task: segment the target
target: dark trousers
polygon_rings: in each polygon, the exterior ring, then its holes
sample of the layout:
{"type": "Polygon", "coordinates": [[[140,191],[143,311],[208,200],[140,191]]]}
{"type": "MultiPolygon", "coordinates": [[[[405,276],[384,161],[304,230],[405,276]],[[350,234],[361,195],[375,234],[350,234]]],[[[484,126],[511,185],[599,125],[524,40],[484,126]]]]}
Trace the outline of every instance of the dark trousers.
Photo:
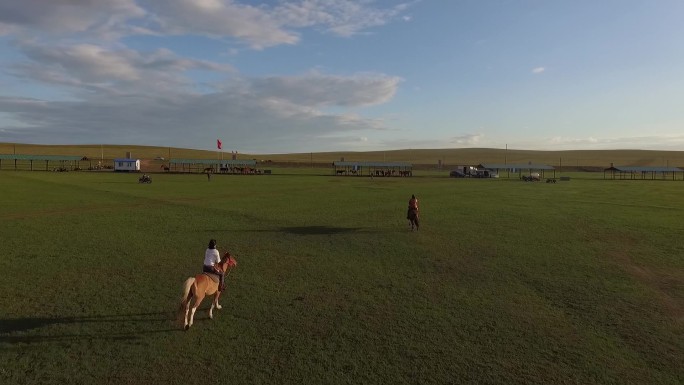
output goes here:
{"type": "Polygon", "coordinates": [[[212,266],[204,265],[203,267],[203,271],[204,273],[208,273],[217,274],[219,277],[219,290],[223,290],[222,289],[224,285],[224,274],[222,274],[216,271],[212,266]]]}

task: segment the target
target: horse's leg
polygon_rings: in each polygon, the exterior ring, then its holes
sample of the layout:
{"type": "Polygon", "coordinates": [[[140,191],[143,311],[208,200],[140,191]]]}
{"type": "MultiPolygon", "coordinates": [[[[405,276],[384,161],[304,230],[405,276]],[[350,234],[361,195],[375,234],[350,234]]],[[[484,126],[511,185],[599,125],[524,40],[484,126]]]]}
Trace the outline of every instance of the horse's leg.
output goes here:
{"type": "Polygon", "coordinates": [[[189,298],[186,303],[185,306],[184,328],[185,330],[189,329],[190,325],[189,323],[189,319],[188,314],[189,316],[190,305],[191,299],[189,298]]]}
{"type": "MultiPolygon", "coordinates": [[[[190,313],[190,319],[187,328],[191,327],[194,321],[194,316],[197,309],[199,307],[205,296],[206,290],[206,279],[197,279],[195,283],[193,288],[195,291],[195,300],[190,313]]],[[[204,276],[200,277],[204,278],[204,276]]]]}
{"type": "Polygon", "coordinates": [[[213,320],[213,310],[215,306],[215,300],[214,298],[211,302],[210,308],[208,314],[209,312],[209,318],[213,320]]]}
{"type": "Polygon", "coordinates": [[[184,284],[183,295],[181,303],[180,311],[184,310],[184,329],[188,329],[188,315],[191,301],[194,295],[193,292],[195,278],[190,277],[192,278],[188,278],[184,284]]]}
{"type": "Polygon", "coordinates": [[[191,308],[190,317],[188,328],[192,326],[194,321],[194,316],[197,309],[203,300],[205,295],[203,294],[205,293],[198,293],[196,297],[195,296],[195,301],[193,307],[191,308]]]}
{"type": "Polygon", "coordinates": [[[221,294],[221,291],[217,290],[215,295],[214,302],[216,308],[220,310],[222,307],[219,303],[219,298],[221,294]]]}
{"type": "Polygon", "coordinates": [[[216,308],[220,310],[222,307],[218,302],[222,292],[219,290],[224,290],[225,288],[225,272],[224,274],[220,276],[219,282],[217,288],[215,299],[216,308]]]}
{"type": "MultiPolygon", "coordinates": [[[[212,299],[209,311],[209,318],[212,319],[213,319],[213,310],[215,306],[216,308],[217,303],[218,293],[219,293],[218,289],[218,285],[217,284],[217,288],[213,299],[212,299]]],[[[212,294],[214,294],[213,292],[212,294]]]]}
{"type": "Polygon", "coordinates": [[[219,298],[222,292],[218,290],[221,284],[217,284],[217,287],[215,292],[214,295],[209,312],[209,315],[210,319],[213,319],[213,309],[216,308],[220,310],[222,307],[218,302],[219,298]]]}

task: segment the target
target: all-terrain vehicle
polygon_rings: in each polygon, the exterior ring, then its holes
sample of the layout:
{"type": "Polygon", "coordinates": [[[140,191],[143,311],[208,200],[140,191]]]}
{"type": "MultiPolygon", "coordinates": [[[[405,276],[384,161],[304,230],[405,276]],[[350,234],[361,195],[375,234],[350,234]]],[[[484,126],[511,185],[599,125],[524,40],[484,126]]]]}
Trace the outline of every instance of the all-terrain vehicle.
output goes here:
{"type": "Polygon", "coordinates": [[[529,176],[525,175],[522,176],[522,180],[526,182],[535,181],[540,181],[541,179],[540,174],[538,173],[530,173],[530,175],[529,176]]]}

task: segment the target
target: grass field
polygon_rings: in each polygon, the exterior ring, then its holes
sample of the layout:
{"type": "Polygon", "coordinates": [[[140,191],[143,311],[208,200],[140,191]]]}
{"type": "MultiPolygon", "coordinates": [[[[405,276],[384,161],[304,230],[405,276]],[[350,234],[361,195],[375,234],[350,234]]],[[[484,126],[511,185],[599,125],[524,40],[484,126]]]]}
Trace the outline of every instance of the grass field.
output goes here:
{"type": "Polygon", "coordinates": [[[152,185],[138,185],[136,175],[112,173],[0,172],[0,384],[189,384],[222,383],[247,384],[681,384],[684,379],[684,181],[607,181],[588,178],[553,184],[500,180],[468,180],[439,177],[379,178],[328,177],[294,170],[283,175],[245,176],[216,175],[209,183],[204,175],[153,175],[152,185]],[[183,280],[201,271],[204,250],[210,238],[217,238],[219,251],[231,250],[240,264],[228,278],[228,290],[213,321],[201,309],[191,330],[184,333],[174,319],[183,280]],[[423,228],[418,232],[409,232],[404,216],[410,194],[420,197],[423,228]]]}

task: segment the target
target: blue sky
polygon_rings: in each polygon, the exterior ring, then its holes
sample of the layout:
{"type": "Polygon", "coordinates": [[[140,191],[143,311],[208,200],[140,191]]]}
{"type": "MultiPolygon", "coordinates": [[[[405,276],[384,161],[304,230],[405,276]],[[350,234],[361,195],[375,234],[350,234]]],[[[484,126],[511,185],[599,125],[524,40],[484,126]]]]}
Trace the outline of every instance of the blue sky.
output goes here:
{"type": "Polygon", "coordinates": [[[129,144],[215,149],[216,138],[222,140],[225,152],[266,153],[481,147],[541,150],[594,149],[633,149],[684,150],[684,3],[678,0],[533,1],[439,0],[310,0],[288,1],[175,0],[24,0],[0,2],[0,142],[51,144],[129,144]]]}

